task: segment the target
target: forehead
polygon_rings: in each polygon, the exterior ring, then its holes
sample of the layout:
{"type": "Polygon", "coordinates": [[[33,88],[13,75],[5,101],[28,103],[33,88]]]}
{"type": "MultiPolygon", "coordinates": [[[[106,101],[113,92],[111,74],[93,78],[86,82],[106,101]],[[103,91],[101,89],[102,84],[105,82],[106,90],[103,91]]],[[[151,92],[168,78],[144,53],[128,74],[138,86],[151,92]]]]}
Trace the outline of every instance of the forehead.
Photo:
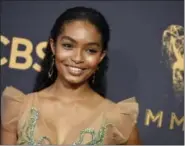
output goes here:
{"type": "Polygon", "coordinates": [[[66,23],[63,28],[61,35],[62,36],[67,36],[71,37],[76,40],[80,40],[93,41],[100,41],[101,37],[101,35],[95,26],[90,23],[87,21],[71,21],[73,22],[66,23]]]}

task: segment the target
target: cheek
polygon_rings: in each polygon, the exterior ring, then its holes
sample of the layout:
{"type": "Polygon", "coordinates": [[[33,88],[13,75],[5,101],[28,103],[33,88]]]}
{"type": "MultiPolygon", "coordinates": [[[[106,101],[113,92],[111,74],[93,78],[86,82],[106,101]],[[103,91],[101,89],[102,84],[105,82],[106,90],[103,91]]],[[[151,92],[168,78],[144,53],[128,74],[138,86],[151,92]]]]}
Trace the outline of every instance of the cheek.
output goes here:
{"type": "Polygon", "coordinates": [[[98,56],[92,56],[87,58],[86,61],[88,64],[90,68],[94,68],[94,69],[98,66],[100,58],[99,54],[98,56]]]}
{"type": "Polygon", "coordinates": [[[58,62],[62,62],[66,60],[68,58],[70,58],[68,57],[72,54],[68,51],[66,51],[58,48],[57,47],[55,56],[56,58],[57,63],[58,62]]]}

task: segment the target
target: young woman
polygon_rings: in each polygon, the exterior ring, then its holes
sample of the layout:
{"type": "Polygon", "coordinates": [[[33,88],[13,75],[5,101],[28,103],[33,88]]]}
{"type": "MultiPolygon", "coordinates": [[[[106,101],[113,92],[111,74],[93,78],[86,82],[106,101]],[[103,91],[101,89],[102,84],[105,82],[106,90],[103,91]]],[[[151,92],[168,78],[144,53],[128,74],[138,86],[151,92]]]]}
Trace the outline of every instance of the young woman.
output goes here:
{"type": "Polygon", "coordinates": [[[25,94],[13,87],[7,87],[4,91],[2,96],[3,100],[3,113],[1,133],[2,139],[2,144],[27,144],[31,145],[42,144],[87,144],[91,145],[102,144],[140,144],[140,142],[136,125],[138,113],[138,103],[132,98],[116,103],[105,98],[105,85],[104,81],[108,59],[107,55],[110,29],[107,22],[101,13],[91,8],[81,7],[75,7],[67,10],[58,17],[51,31],[48,44],[42,66],[42,70],[38,76],[34,92],[29,94],[25,94]]]}

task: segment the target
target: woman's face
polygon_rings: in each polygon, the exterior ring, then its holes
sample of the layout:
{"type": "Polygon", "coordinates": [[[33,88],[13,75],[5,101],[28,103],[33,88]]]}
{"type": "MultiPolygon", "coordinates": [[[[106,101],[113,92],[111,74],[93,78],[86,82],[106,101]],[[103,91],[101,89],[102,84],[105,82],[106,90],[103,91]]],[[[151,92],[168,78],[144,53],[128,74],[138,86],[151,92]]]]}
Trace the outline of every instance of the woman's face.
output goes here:
{"type": "Polygon", "coordinates": [[[91,77],[97,69],[98,64],[101,62],[105,55],[106,54],[102,50],[101,34],[97,31],[96,27],[94,26],[90,23],[86,21],[72,21],[72,22],[65,24],[62,30],[62,32],[58,37],[56,43],[54,43],[52,39],[50,41],[53,54],[55,54],[55,59],[56,67],[58,71],[59,78],[63,79],[69,83],[72,84],[79,84],[88,81],[89,77],[91,77]]]}

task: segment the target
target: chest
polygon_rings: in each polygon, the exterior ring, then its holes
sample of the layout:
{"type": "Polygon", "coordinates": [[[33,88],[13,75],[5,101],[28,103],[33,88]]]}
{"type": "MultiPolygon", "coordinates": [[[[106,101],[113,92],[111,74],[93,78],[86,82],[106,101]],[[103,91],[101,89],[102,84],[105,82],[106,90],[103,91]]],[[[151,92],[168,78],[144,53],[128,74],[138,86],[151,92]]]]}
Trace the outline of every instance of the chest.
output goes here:
{"type": "Polygon", "coordinates": [[[71,108],[65,108],[65,110],[62,110],[56,106],[52,108],[38,110],[37,108],[31,107],[30,111],[20,120],[18,144],[28,144],[32,145],[41,144],[88,144],[92,145],[97,144],[115,144],[114,139],[111,138],[115,136],[114,132],[110,132],[113,126],[113,123],[109,123],[104,116],[104,112],[97,110],[91,112],[77,107],[71,108]]]}

